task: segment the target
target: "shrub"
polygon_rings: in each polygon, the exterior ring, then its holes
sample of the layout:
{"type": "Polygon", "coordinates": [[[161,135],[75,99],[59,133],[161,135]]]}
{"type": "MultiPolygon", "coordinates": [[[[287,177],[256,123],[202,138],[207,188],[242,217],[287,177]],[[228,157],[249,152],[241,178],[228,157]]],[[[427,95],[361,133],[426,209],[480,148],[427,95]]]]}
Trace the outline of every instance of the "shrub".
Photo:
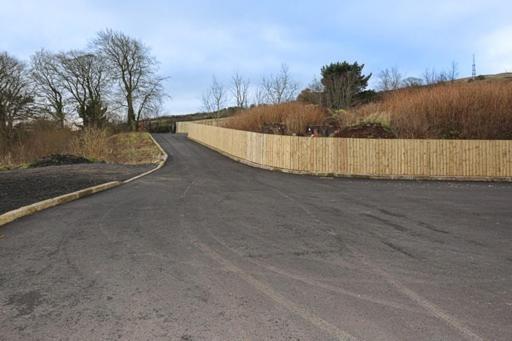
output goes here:
{"type": "Polygon", "coordinates": [[[233,116],[228,118],[223,122],[223,126],[228,128],[258,132],[262,132],[265,125],[276,124],[280,124],[284,125],[286,129],[285,133],[301,135],[305,133],[308,126],[321,124],[327,115],[326,109],[316,105],[294,102],[275,105],[262,105],[240,112],[233,116]]]}
{"type": "Polygon", "coordinates": [[[8,145],[1,145],[0,164],[0,169],[7,169],[30,164],[36,165],[53,163],[58,164],[60,159],[87,159],[93,161],[103,161],[108,163],[141,164],[157,162],[160,158],[160,152],[153,142],[148,133],[120,133],[113,135],[111,129],[88,128],[78,131],[73,131],[67,128],[61,128],[47,121],[37,121],[27,125],[18,127],[18,132],[15,140],[8,145]]]}
{"type": "Polygon", "coordinates": [[[112,153],[112,148],[108,139],[110,135],[107,130],[95,128],[85,128],[84,130],[77,132],[69,142],[69,147],[65,150],[70,154],[80,156],[96,160],[107,160],[112,153]]]}
{"type": "Polygon", "coordinates": [[[106,160],[111,151],[107,139],[110,134],[107,130],[88,128],[82,131],[73,131],[68,128],[61,128],[49,121],[40,120],[21,126],[17,127],[15,137],[7,144],[3,146],[0,156],[0,165],[5,168],[10,168],[33,162],[44,157],[54,154],[71,154],[95,160],[106,160]]]}

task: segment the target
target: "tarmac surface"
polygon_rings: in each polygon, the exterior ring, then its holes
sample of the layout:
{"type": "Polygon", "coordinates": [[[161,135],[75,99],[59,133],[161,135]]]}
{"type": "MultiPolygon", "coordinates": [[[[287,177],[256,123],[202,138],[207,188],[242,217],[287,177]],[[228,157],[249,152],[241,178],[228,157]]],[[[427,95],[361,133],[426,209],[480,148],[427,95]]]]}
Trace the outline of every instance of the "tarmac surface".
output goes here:
{"type": "Polygon", "coordinates": [[[170,156],[164,168],[135,182],[23,218],[0,228],[0,340],[7,340],[332,340],[512,340],[512,184],[357,180],[291,175],[252,168],[235,162],[178,135],[163,134],[154,136],[170,156]]]}

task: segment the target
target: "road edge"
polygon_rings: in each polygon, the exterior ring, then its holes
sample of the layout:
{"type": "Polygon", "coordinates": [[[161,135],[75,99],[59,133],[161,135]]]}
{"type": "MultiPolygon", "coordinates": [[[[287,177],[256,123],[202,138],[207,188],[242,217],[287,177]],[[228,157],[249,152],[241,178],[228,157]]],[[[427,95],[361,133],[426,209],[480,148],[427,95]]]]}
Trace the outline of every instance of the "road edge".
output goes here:
{"type": "Polygon", "coordinates": [[[124,184],[132,182],[136,180],[152,173],[155,172],[160,169],[164,166],[168,159],[168,155],[165,151],[160,145],[154,138],[151,133],[149,135],[150,137],[154,144],[155,144],[162,154],[161,159],[158,165],[153,169],[126,180],[125,179],[122,183],[124,184]]]}
{"type": "Polygon", "coordinates": [[[18,219],[41,211],[50,208],[89,196],[93,194],[105,191],[134,181],[155,172],[163,167],[168,159],[168,155],[156,140],[149,134],[150,138],[160,151],[162,154],[159,164],[155,168],[126,180],[122,181],[113,181],[90,187],[77,191],[65,194],[52,198],[41,201],[25,206],[12,210],[0,215],[0,227],[18,219]]]}

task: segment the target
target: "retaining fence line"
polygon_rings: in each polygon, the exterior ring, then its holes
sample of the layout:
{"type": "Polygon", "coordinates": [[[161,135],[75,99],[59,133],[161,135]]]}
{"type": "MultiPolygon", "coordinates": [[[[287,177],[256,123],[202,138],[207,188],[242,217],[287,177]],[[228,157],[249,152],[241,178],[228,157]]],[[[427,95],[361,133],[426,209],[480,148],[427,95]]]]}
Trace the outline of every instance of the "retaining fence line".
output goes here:
{"type": "Polygon", "coordinates": [[[497,180],[512,181],[512,140],[428,140],[406,139],[362,139],[284,136],[241,131],[193,122],[177,122],[177,133],[188,133],[189,138],[238,160],[255,166],[297,173],[324,175],[397,178],[480,180],[497,180]]]}

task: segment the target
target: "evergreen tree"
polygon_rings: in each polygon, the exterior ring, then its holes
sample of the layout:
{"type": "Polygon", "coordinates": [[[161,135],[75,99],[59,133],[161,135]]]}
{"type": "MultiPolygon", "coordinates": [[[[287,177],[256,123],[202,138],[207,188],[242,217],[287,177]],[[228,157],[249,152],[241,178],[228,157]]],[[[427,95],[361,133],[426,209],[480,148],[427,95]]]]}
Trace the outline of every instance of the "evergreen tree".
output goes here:
{"type": "Polygon", "coordinates": [[[333,109],[347,108],[351,106],[355,98],[367,88],[371,74],[363,75],[362,71],[364,67],[364,63],[360,65],[356,62],[352,64],[345,61],[344,62],[332,63],[321,68],[321,73],[322,77],[321,82],[325,90],[324,91],[325,105],[333,109]]]}

